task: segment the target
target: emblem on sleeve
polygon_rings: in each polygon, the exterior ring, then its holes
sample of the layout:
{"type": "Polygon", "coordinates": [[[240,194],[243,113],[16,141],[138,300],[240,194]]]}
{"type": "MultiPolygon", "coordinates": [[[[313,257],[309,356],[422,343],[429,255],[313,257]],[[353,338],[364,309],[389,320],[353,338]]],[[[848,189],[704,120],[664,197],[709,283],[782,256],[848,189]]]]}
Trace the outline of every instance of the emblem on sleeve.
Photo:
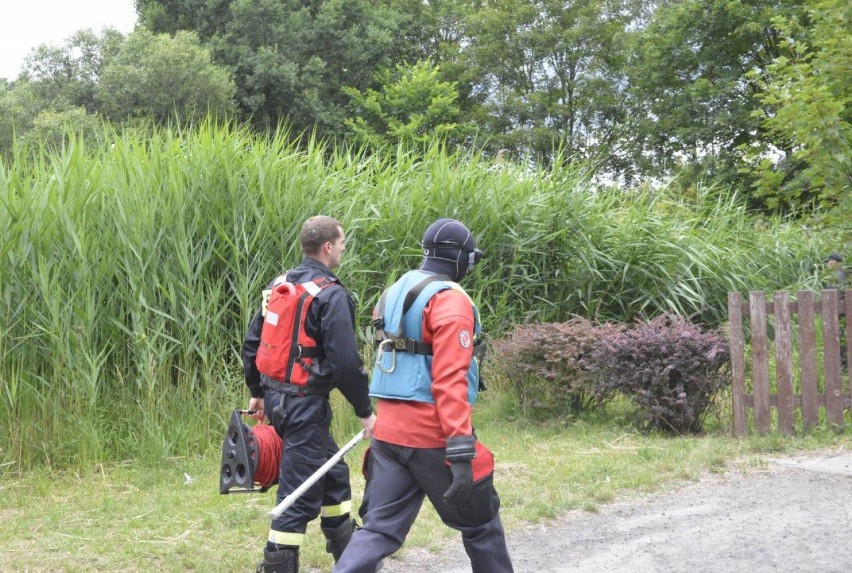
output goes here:
{"type": "Polygon", "coordinates": [[[471,338],[470,333],[466,330],[462,330],[459,335],[459,339],[461,347],[466,349],[470,347],[471,343],[471,338]]]}

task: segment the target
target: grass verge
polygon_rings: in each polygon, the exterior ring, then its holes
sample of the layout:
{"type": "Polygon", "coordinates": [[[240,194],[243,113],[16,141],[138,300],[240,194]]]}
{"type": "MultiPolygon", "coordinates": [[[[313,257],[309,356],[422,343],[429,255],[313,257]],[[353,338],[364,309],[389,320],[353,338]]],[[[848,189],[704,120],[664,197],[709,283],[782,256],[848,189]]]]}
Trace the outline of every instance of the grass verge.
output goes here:
{"type": "MultiPolygon", "coordinates": [[[[158,463],[139,464],[127,462],[91,468],[86,474],[36,469],[21,477],[6,473],[0,483],[0,571],[251,571],[259,560],[269,524],[265,514],[275,504],[274,490],[263,494],[218,495],[219,450],[213,449],[203,456],[167,458],[158,463]]],[[[762,455],[802,450],[852,448],[852,435],[813,431],[805,436],[732,438],[722,427],[716,428],[701,436],[675,438],[637,432],[625,417],[611,411],[607,420],[595,419],[535,423],[508,415],[506,407],[486,401],[477,413],[478,435],[497,455],[496,482],[502,501],[502,517],[509,533],[531,522],[543,521],[570,510],[596,511],[600,504],[694,480],[710,472],[743,471],[764,465],[762,455]]],[[[401,553],[412,546],[436,552],[449,543],[459,543],[457,534],[442,525],[427,502],[401,553]]],[[[331,564],[317,520],[310,524],[302,556],[302,572],[329,571],[331,564]]],[[[356,507],[362,497],[363,481],[356,470],[365,446],[361,445],[349,455],[356,507]]],[[[346,441],[345,428],[340,429],[339,441],[346,441]]]]}

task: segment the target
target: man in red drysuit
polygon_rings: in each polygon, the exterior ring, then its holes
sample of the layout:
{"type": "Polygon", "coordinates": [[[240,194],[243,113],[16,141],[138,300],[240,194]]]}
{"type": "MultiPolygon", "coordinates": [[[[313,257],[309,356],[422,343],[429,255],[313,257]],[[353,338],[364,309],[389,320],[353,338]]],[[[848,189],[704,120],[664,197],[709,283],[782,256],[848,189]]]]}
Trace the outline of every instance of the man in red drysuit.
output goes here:
{"type": "Polygon", "coordinates": [[[420,269],[408,272],[383,294],[374,314],[378,342],[376,363],[370,385],[370,395],[377,398],[377,418],[367,461],[367,487],[361,513],[364,527],[356,531],[333,571],[337,573],[374,573],[384,558],[400,548],[424,501],[427,496],[446,525],[459,531],[474,573],[507,573],[513,571],[499,514],[499,498],[493,484],[494,457],[476,437],[470,418],[479,388],[478,359],[473,355],[480,329],[478,310],[458,283],[482,257],[469,230],[456,219],[439,219],[427,229],[423,238],[424,257],[420,269]]]}

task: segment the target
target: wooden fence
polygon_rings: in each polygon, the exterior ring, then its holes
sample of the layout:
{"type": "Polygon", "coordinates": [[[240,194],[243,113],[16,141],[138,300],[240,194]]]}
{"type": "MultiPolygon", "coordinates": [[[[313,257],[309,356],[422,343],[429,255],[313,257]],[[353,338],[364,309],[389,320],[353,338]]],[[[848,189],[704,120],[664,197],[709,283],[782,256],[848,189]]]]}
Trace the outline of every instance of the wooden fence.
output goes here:
{"type": "Polygon", "coordinates": [[[838,290],[823,290],[820,300],[815,300],[813,291],[798,291],[794,302],[787,291],[774,292],[774,301],[767,301],[764,292],[750,292],[747,303],[739,292],[729,292],[728,299],[733,395],[733,431],[736,436],[745,436],[748,431],[747,407],[753,408],[755,430],[763,434],[771,432],[771,407],[777,408],[777,430],[788,435],[794,431],[797,407],[801,409],[802,424],[805,429],[820,422],[820,408],[825,408],[825,422],[839,430],[844,428],[845,410],[852,408],[852,399],[850,395],[849,366],[841,364],[841,336],[844,340],[848,358],[852,358],[852,337],[843,325],[842,316],[852,316],[852,290],[846,290],[842,305],[838,290]],[[774,315],[775,384],[776,394],[771,393],[769,370],[769,342],[768,315],[774,315]],[[745,336],[744,317],[749,317],[752,393],[748,395],[746,384],[745,336]],[[822,349],[819,348],[815,318],[819,314],[822,319],[822,349]],[[823,366],[821,374],[817,366],[821,357],[823,366]],[[793,367],[797,355],[798,368],[793,367]]]}

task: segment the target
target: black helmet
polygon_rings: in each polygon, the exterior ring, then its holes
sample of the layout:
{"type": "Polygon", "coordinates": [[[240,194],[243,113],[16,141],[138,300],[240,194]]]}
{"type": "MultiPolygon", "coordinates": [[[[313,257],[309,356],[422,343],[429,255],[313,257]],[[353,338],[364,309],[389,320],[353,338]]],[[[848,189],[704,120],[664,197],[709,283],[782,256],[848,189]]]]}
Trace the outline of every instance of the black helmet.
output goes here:
{"type": "Polygon", "coordinates": [[[424,258],[421,269],[426,271],[449,275],[452,280],[459,281],[479,262],[482,256],[482,252],[476,248],[476,241],[471,233],[464,224],[456,220],[448,218],[440,218],[428,227],[424,234],[422,243],[424,258]]]}

